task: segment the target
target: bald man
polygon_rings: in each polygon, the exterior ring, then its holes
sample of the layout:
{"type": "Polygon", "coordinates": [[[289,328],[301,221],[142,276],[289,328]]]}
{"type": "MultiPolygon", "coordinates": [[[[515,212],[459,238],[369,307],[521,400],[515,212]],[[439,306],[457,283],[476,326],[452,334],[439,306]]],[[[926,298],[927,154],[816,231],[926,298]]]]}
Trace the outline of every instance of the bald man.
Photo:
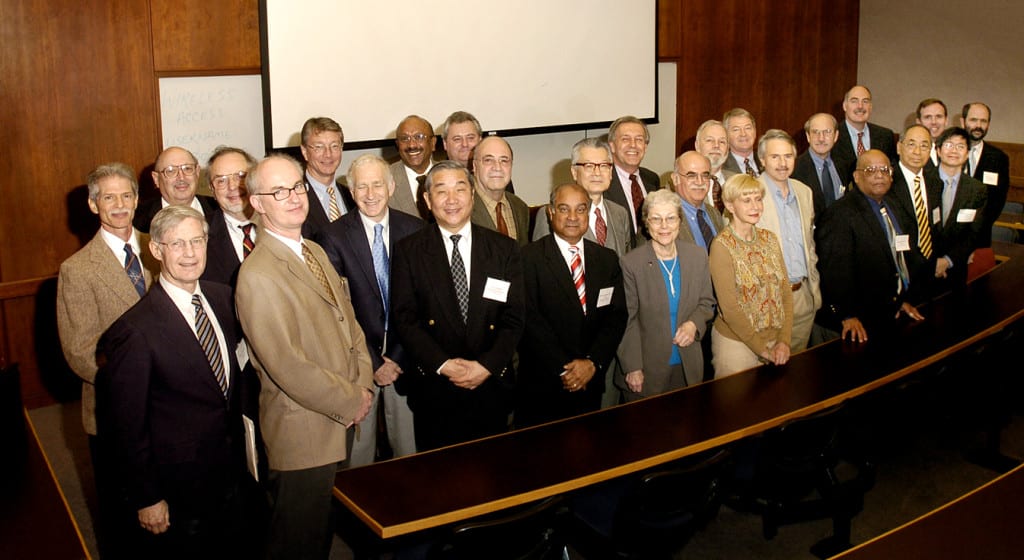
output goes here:
{"type": "Polygon", "coordinates": [[[870,149],[879,149],[892,161],[896,161],[897,157],[894,138],[894,132],[890,129],[869,122],[873,107],[873,100],[870,90],[862,85],[856,85],[846,92],[842,105],[845,117],[844,121],[838,126],[839,136],[835,146],[832,151],[832,157],[836,164],[842,184],[847,185],[852,181],[852,174],[859,154],[870,149]]]}
{"type": "Polygon", "coordinates": [[[474,202],[471,221],[475,224],[498,232],[516,240],[521,247],[529,243],[529,209],[524,201],[506,190],[512,179],[513,154],[510,145],[502,138],[495,136],[489,136],[479,142],[473,152],[473,176],[475,180],[474,202]]]}
{"type": "Polygon", "coordinates": [[[197,194],[198,182],[201,172],[201,168],[195,156],[189,151],[181,147],[173,146],[161,152],[156,159],[151,176],[160,196],[139,203],[133,221],[134,228],[148,234],[151,220],[159,210],[168,206],[177,205],[189,206],[198,211],[210,222],[219,211],[218,203],[213,197],[197,194]]]}

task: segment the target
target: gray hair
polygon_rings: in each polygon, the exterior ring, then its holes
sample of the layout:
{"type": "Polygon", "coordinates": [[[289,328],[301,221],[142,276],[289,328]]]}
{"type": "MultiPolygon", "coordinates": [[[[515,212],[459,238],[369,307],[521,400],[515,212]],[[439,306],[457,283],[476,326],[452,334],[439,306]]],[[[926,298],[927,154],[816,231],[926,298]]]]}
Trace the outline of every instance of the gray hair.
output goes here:
{"type": "Polygon", "coordinates": [[[209,226],[203,215],[198,211],[189,206],[171,205],[160,210],[154,217],[150,226],[150,238],[161,244],[165,240],[164,236],[170,231],[186,220],[191,218],[199,221],[202,225],[204,235],[208,235],[209,226]]]}
{"type": "Polygon", "coordinates": [[[121,177],[129,181],[134,195],[138,197],[139,186],[133,170],[126,164],[118,162],[113,162],[101,165],[88,174],[86,180],[88,187],[88,198],[94,202],[98,200],[99,192],[99,182],[103,179],[110,177],[121,177]]]}
{"type": "Polygon", "coordinates": [[[631,115],[627,115],[617,119],[610,125],[608,133],[608,140],[610,141],[614,139],[619,127],[624,124],[638,124],[643,128],[645,145],[650,143],[650,135],[647,125],[643,120],[631,115]]]}
{"type": "Polygon", "coordinates": [[[737,107],[730,110],[723,114],[722,120],[723,126],[728,132],[728,124],[731,119],[739,117],[745,117],[749,119],[752,125],[756,128],[756,121],[753,115],[748,110],[737,107]]]}
{"type": "Polygon", "coordinates": [[[652,192],[648,193],[642,206],[642,220],[646,223],[649,213],[651,207],[661,204],[666,204],[674,207],[679,218],[682,219],[683,215],[682,200],[678,194],[668,189],[659,189],[652,192]]]}
{"type": "Polygon", "coordinates": [[[449,115],[442,125],[441,132],[441,136],[446,139],[448,135],[448,130],[451,125],[471,122],[474,126],[478,135],[482,137],[482,127],[476,117],[470,113],[463,111],[456,111],[449,115]]]}
{"type": "Polygon", "coordinates": [[[574,165],[579,162],[581,149],[585,148],[604,149],[610,158],[611,152],[608,143],[599,137],[587,137],[578,141],[572,146],[571,157],[571,164],[574,165]]]}
{"type": "Polygon", "coordinates": [[[455,171],[462,172],[465,176],[468,182],[472,185],[473,183],[473,177],[467,168],[458,162],[450,160],[445,160],[435,164],[427,174],[425,181],[424,187],[428,193],[433,185],[433,179],[436,173],[443,171],[455,171]]]}
{"type": "Polygon", "coordinates": [[[380,166],[383,172],[385,183],[390,184],[393,180],[389,164],[382,158],[373,153],[368,153],[360,156],[351,163],[346,174],[346,181],[350,189],[354,188],[355,182],[353,176],[356,169],[364,166],[376,164],[380,166]]]}
{"type": "Polygon", "coordinates": [[[792,147],[795,154],[796,150],[796,144],[792,137],[786,132],[780,129],[770,129],[762,135],[758,142],[757,150],[758,158],[762,160],[764,159],[764,152],[767,142],[771,140],[783,140],[789,143],[792,147]]]}

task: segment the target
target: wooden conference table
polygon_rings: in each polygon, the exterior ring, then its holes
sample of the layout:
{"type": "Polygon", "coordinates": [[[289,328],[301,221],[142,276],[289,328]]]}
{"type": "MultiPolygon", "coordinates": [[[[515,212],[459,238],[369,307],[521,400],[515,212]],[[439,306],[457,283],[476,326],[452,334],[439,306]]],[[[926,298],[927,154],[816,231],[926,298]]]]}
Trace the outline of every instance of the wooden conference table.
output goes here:
{"type": "Polygon", "coordinates": [[[455,522],[562,493],[638,471],[742,439],[889,384],[999,331],[1024,316],[1024,246],[996,243],[994,252],[1010,258],[972,283],[957,297],[944,297],[922,308],[926,321],[901,324],[897,336],[877,336],[862,344],[836,340],[795,355],[784,367],[765,366],[730,377],[586,415],[337,473],[335,496],[380,537],[387,538],[455,522]]]}

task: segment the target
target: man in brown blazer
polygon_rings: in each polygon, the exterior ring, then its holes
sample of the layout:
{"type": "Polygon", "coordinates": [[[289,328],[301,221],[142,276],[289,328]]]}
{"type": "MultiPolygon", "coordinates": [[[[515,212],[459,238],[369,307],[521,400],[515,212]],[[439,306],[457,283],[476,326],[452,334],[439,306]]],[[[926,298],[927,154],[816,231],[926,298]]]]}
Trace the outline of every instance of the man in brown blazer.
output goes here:
{"type": "Polygon", "coordinates": [[[267,558],[328,558],[332,536],[330,518],[333,482],[338,463],[346,458],[346,429],[362,421],[368,413],[373,395],[373,372],[363,332],[356,321],[346,280],[339,277],[320,245],[301,237],[309,206],[308,193],[300,164],[286,155],[271,155],[259,163],[246,179],[252,205],[261,218],[260,241],[240,267],[236,291],[237,312],[250,347],[250,358],[261,378],[260,421],[269,464],[267,483],[271,508],[267,558]]]}
{"type": "Polygon", "coordinates": [[[108,470],[99,461],[95,407],[96,345],[104,331],[145,293],[159,267],[149,251],[149,236],[135,230],[131,224],[138,201],[138,184],[133,170],[123,163],[110,163],[98,167],[87,177],[89,209],[99,217],[100,229],[91,241],[61,264],[58,278],[57,319],[62,350],[70,367],[82,380],[82,412],[84,428],[88,435],[100,505],[99,544],[104,553],[113,553],[107,546],[114,544],[116,539],[107,539],[105,531],[109,518],[108,470]],[[130,256],[125,248],[131,248],[130,256]]]}

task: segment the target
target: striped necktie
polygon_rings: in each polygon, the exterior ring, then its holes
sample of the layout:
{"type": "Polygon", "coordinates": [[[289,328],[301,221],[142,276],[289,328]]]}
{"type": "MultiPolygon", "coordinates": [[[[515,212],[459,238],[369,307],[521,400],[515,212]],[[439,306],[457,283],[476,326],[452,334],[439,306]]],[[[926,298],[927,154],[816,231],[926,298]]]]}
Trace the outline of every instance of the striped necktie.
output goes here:
{"type": "Polygon", "coordinates": [[[218,384],[223,394],[227,396],[227,384],[224,365],[222,359],[221,350],[216,334],[206,313],[199,295],[194,293],[191,302],[195,309],[195,325],[197,336],[209,363],[218,384]]]}
{"type": "Polygon", "coordinates": [[[332,186],[327,187],[327,188],[327,195],[329,199],[328,217],[331,222],[335,221],[342,215],[335,195],[337,190],[332,186]]]}
{"type": "Polygon", "coordinates": [[[569,249],[571,256],[570,268],[574,285],[584,314],[586,314],[586,294],[584,270],[579,248],[573,244],[569,249]]]}
{"type": "Polygon", "coordinates": [[[927,209],[925,205],[922,191],[923,185],[920,176],[914,177],[913,200],[918,230],[918,238],[920,251],[926,259],[930,258],[932,254],[932,241],[927,209]]]}

